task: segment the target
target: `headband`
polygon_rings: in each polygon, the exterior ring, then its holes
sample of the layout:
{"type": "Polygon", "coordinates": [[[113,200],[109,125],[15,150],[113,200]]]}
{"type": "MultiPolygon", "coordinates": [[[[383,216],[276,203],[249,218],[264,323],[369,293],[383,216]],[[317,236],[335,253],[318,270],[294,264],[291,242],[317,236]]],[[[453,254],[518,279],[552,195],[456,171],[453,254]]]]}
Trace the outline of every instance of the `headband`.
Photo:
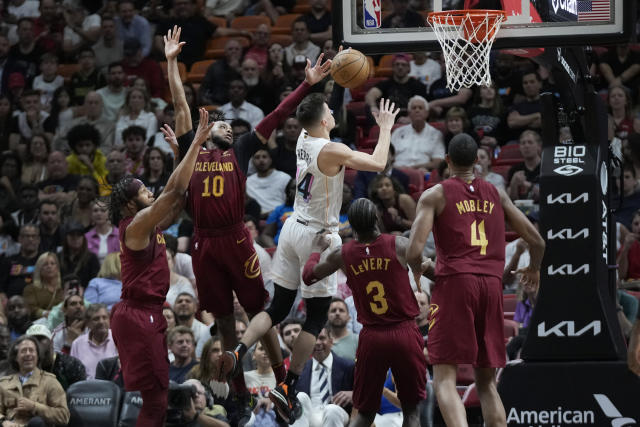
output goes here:
{"type": "Polygon", "coordinates": [[[137,179],[132,179],[128,184],[125,189],[125,195],[128,201],[129,200],[130,200],[137,196],[138,193],[140,188],[144,185],[140,180],[136,178],[137,179]]]}

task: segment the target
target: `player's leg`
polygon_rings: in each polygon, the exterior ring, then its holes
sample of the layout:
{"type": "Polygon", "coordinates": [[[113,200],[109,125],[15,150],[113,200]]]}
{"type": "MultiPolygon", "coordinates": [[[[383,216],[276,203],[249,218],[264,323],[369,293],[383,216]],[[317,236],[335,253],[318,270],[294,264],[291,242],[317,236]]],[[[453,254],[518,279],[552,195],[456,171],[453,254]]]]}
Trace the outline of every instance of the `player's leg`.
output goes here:
{"type": "Polygon", "coordinates": [[[370,427],[373,422],[375,418],[376,414],[375,412],[371,412],[365,413],[358,411],[356,417],[350,422],[349,427],[370,427]]]}
{"type": "Polygon", "coordinates": [[[506,427],[506,413],[500,397],[497,391],[496,378],[496,368],[475,368],[475,374],[476,386],[481,406],[482,414],[486,427],[506,427]]]}
{"type": "Polygon", "coordinates": [[[420,418],[418,409],[418,405],[410,403],[401,403],[403,416],[403,420],[402,427],[420,427],[420,418]]]}
{"type": "Polygon", "coordinates": [[[138,416],[136,427],[156,427],[164,425],[168,403],[168,389],[159,386],[148,389],[140,390],[143,403],[138,416]]]}
{"type": "Polygon", "coordinates": [[[433,366],[434,378],[434,385],[436,397],[443,417],[448,427],[464,427],[468,426],[466,416],[466,412],[464,406],[456,388],[456,379],[457,365],[449,365],[441,364],[433,366]]]}
{"type": "Polygon", "coordinates": [[[283,363],[283,356],[278,337],[278,333],[274,325],[261,339],[261,342],[269,358],[276,380],[276,385],[284,381],[286,376],[286,369],[283,363]]]}

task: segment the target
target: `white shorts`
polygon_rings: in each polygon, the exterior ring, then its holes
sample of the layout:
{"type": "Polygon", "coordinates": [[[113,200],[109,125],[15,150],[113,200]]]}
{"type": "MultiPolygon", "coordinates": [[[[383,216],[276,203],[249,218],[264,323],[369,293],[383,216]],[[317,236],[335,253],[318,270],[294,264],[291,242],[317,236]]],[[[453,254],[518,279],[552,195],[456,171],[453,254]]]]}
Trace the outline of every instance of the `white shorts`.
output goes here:
{"type": "MultiPolygon", "coordinates": [[[[298,223],[295,216],[291,216],[284,224],[281,231],[271,271],[272,278],[275,283],[287,289],[296,290],[300,287],[302,298],[324,297],[333,296],[337,293],[337,277],[335,273],[309,286],[305,285],[302,280],[302,271],[311,253],[321,249],[313,246],[316,240],[318,229],[298,223]]],[[[341,245],[341,239],[337,231],[328,235],[331,241],[330,247],[334,248],[341,245]]]]}

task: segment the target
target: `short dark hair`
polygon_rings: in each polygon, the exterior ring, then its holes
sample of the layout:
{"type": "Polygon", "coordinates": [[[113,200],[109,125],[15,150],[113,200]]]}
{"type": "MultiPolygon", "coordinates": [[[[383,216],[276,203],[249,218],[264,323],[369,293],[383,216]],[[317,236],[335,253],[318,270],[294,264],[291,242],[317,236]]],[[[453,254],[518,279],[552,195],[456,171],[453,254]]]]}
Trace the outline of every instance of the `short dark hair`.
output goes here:
{"type": "Polygon", "coordinates": [[[457,166],[466,167],[471,166],[477,158],[477,152],[478,146],[475,140],[469,135],[465,133],[460,133],[452,138],[449,143],[448,152],[449,157],[452,163],[457,166]]]}
{"type": "Polygon", "coordinates": [[[17,359],[18,346],[23,342],[27,340],[33,342],[35,346],[38,359],[37,365],[39,369],[41,367],[42,353],[38,340],[34,336],[22,335],[12,344],[9,350],[8,354],[7,359],[11,368],[17,372],[18,372],[20,368],[18,364],[17,359]]]}
{"type": "Polygon", "coordinates": [[[259,223],[255,217],[251,215],[247,214],[245,214],[243,218],[243,223],[249,222],[249,221],[253,222],[256,227],[257,229],[259,225],[259,223]]]}
{"type": "Polygon", "coordinates": [[[70,147],[75,153],[76,147],[79,142],[89,140],[94,144],[94,148],[97,148],[100,144],[101,140],[101,136],[99,130],[92,125],[87,123],[88,124],[81,124],[77,125],[70,129],[67,135],[68,142],[70,147]]]}
{"type": "Polygon", "coordinates": [[[127,139],[131,136],[140,136],[144,139],[146,139],[146,131],[143,127],[134,125],[135,126],[130,126],[123,130],[122,133],[122,139],[123,141],[127,139]]]}
{"type": "Polygon", "coordinates": [[[109,73],[113,68],[118,67],[124,68],[121,62],[119,62],[115,61],[117,62],[112,62],[108,65],[107,69],[109,73]]]}
{"type": "Polygon", "coordinates": [[[232,128],[236,126],[243,126],[251,130],[251,124],[247,121],[243,119],[239,118],[235,118],[237,119],[233,119],[230,123],[230,125],[232,128]]]}
{"type": "Polygon", "coordinates": [[[85,46],[78,51],[77,55],[78,59],[84,53],[89,52],[95,59],[95,52],[91,47],[85,46]]]}
{"type": "Polygon", "coordinates": [[[300,325],[302,328],[304,321],[297,319],[293,317],[290,317],[284,320],[285,321],[280,322],[279,327],[281,334],[285,327],[294,324],[300,325]]]}
{"type": "Polygon", "coordinates": [[[323,94],[319,93],[312,93],[304,98],[297,108],[296,113],[296,117],[303,128],[311,127],[317,124],[317,123],[321,118],[324,110],[325,98],[323,94]]]}
{"type": "Polygon", "coordinates": [[[309,26],[306,20],[304,15],[298,17],[292,22],[291,27],[292,28],[294,27],[296,23],[300,23],[300,22],[304,23],[308,30],[309,28],[309,26]]]}
{"type": "Polygon", "coordinates": [[[36,185],[32,184],[25,184],[21,186],[19,192],[18,190],[18,194],[22,194],[25,190],[32,191],[36,192],[37,194],[39,192],[39,188],[36,185]]]}
{"type": "Polygon", "coordinates": [[[365,235],[371,233],[374,229],[378,218],[376,205],[371,200],[364,198],[359,198],[352,202],[347,213],[349,222],[353,230],[358,234],[363,234],[365,235]]]}
{"type": "Polygon", "coordinates": [[[629,171],[635,179],[636,176],[636,172],[634,167],[633,164],[629,163],[625,163],[623,166],[623,173],[629,171]]]}
{"type": "Polygon", "coordinates": [[[348,313],[349,309],[349,308],[345,300],[341,298],[335,296],[331,298],[331,303],[329,304],[333,304],[334,302],[338,302],[342,303],[345,307],[348,313]]]}
{"type": "Polygon", "coordinates": [[[28,22],[32,24],[32,27],[34,23],[34,19],[30,17],[22,17],[17,20],[16,25],[18,27],[24,22],[28,22]]]}
{"type": "Polygon", "coordinates": [[[40,209],[45,205],[55,206],[58,211],[59,211],[59,209],[58,204],[51,200],[42,200],[41,202],[40,200],[39,207],[40,209]]]}

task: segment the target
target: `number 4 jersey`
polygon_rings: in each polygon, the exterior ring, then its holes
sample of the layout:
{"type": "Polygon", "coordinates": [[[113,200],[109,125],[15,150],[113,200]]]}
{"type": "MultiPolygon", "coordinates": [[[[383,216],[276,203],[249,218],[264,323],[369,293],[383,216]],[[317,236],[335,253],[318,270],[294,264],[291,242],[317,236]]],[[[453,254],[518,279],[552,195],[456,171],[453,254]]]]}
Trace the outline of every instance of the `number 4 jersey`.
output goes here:
{"type": "Polygon", "coordinates": [[[505,246],[505,218],[498,191],[493,185],[478,177],[469,183],[454,177],[439,183],[442,185],[446,204],[442,212],[435,218],[433,230],[436,247],[436,268],[435,273],[437,277],[465,273],[495,276],[502,278],[504,268],[505,246]]]}
{"type": "Polygon", "coordinates": [[[294,211],[297,218],[316,228],[323,228],[329,231],[338,231],[340,209],[342,202],[342,198],[344,178],[344,166],[337,175],[330,177],[323,174],[318,168],[317,159],[320,152],[329,140],[322,138],[311,137],[303,130],[298,139],[296,147],[297,166],[296,179],[296,195],[294,205],[294,211]]]}
{"type": "Polygon", "coordinates": [[[419,315],[419,309],[410,284],[407,269],[397,260],[396,245],[396,236],[382,233],[375,241],[369,244],[360,243],[355,240],[350,241],[342,246],[341,252],[344,263],[347,284],[352,291],[357,312],[357,320],[365,326],[387,325],[414,319],[419,315]]]}

